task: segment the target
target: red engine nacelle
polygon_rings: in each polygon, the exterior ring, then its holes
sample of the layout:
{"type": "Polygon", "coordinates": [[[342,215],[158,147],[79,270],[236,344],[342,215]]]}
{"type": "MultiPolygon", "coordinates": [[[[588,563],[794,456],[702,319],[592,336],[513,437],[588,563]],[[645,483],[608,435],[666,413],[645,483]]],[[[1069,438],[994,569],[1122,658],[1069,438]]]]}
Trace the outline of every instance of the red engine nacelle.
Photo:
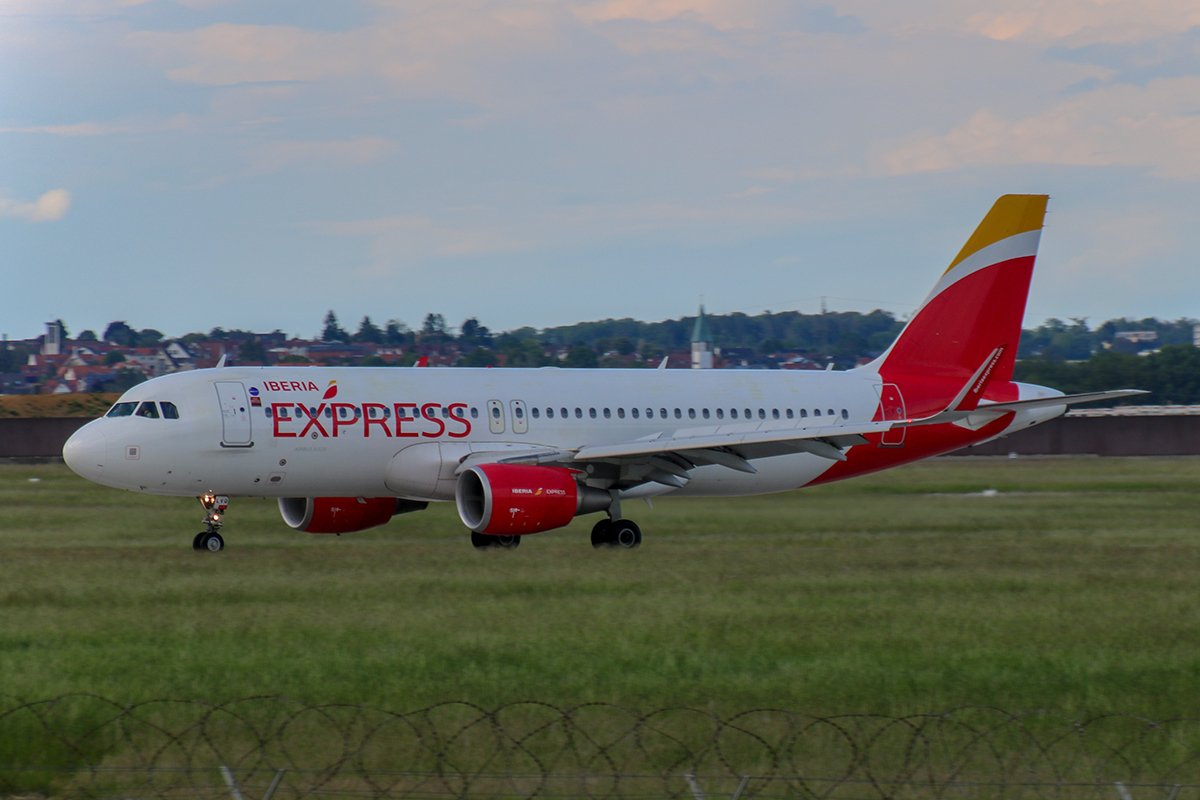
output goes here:
{"type": "Polygon", "coordinates": [[[358,531],[385,524],[396,514],[424,508],[426,504],[407,501],[392,497],[372,498],[342,497],[319,497],[315,498],[279,498],[278,505],[283,519],[291,528],[311,533],[344,533],[358,531]]]}
{"type": "Polygon", "coordinates": [[[564,526],[577,514],[604,509],[612,501],[608,493],[578,484],[571,470],[565,468],[518,465],[485,464],[469,468],[460,475],[456,488],[456,504],[461,519],[466,526],[477,533],[504,535],[520,535],[540,532],[564,526]]]}

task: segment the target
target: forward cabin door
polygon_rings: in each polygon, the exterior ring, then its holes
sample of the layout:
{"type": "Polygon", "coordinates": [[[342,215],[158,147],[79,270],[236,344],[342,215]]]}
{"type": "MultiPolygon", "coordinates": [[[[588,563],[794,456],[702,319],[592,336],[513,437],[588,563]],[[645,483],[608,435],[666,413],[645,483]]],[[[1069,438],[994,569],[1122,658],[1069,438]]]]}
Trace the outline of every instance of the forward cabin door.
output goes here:
{"type": "Polygon", "coordinates": [[[253,443],[251,437],[251,419],[247,392],[244,383],[236,381],[219,381],[214,384],[218,395],[222,421],[222,447],[250,447],[253,443]]]}
{"type": "MultiPolygon", "coordinates": [[[[897,384],[880,384],[875,387],[880,399],[881,419],[885,421],[902,420],[906,418],[904,400],[897,384]]],[[[884,432],[878,446],[897,447],[903,447],[907,428],[901,427],[884,432]]]]}

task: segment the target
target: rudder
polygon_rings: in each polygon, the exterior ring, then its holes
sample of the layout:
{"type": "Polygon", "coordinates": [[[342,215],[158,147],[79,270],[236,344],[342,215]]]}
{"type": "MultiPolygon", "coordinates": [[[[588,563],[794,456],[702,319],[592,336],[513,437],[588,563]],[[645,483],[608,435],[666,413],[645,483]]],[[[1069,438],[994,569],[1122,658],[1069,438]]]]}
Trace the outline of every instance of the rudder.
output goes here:
{"type": "Polygon", "coordinates": [[[940,411],[969,379],[986,371],[985,381],[1011,381],[1031,278],[1048,200],[1047,195],[1003,195],[993,205],[898,338],[869,368],[876,369],[885,382],[921,388],[918,398],[909,393],[909,414],[940,411]]]}

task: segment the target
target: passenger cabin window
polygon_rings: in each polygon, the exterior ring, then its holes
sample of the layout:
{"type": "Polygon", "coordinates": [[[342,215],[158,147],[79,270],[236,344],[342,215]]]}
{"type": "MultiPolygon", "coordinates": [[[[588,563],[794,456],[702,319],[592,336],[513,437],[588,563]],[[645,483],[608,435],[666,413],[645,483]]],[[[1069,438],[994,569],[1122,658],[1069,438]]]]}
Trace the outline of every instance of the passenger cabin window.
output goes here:
{"type": "Polygon", "coordinates": [[[138,405],[136,402],[121,402],[114,405],[107,413],[105,417],[125,417],[133,415],[138,405]]]}
{"type": "Polygon", "coordinates": [[[531,416],[535,419],[540,418],[540,409],[537,407],[531,407],[531,416]]]}
{"type": "Polygon", "coordinates": [[[609,408],[605,407],[604,409],[603,407],[603,415],[605,419],[610,419],[611,417],[611,411],[609,408]]]}
{"type": "Polygon", "coordinates": [[[157,406],[154,402],[142,402],[137,409],[136,416],[153,419],[159,419],[159,412],[157,406]]]}
{"type": "Polygon", "coordinates": [[[619,419],[624,419],[626,415],[624,407],[619,407],[617,410],[617,415],[619,419]]]}
{"type": "Polygon", "coordinates": [[[717,419],[724,419],[724,409],[720,408],[716,408],[716,415],[717,419]]]}
{"type": "Polygon", "coordinates": [[[848,410],[846,409],[841,409],[841,416],[843,420],[848,420],[848,410]]]}
{"type": "Polygon", "coordinates": [[[568,409],[563,406],[560,410],[560,414],[563,419],[567,419],[569,415],[568,414],[568,409]]]}
{"type": "Polygon", "coordinates": [[[498,420],[501,416],[501,412],[499,406],[493,406],[491,410],[491,414],[493,418],[498,420]]]}
{"type": "Polygon", "coordinates": [[[705,419],[709,419],[710,417],[710,411],[708,408],[704,408],[701,413],[703,418],[705,419]]]}
{"type": "Polygon", "coordinates": [[[472,419],[478,419],[479,412],[477,407],[472,406],[470,409],[470,414],[472,419]]]}
{"type": "Polygon", "coordinates": [[[640,413],[638,408],[635,407],[630,410],[633,419],[638,419],[640,413]]]}
{"type": "Polygon", "coordinates": [[[794,418],[794,411],[790,408],[785,410],[786,418],[790,420],[794,418]]]}
{"type": "Polygon", "coordinates": [[[735,408],[731,408],[729,412],[731,419],[738,419],[738,410],[735,408]]]}

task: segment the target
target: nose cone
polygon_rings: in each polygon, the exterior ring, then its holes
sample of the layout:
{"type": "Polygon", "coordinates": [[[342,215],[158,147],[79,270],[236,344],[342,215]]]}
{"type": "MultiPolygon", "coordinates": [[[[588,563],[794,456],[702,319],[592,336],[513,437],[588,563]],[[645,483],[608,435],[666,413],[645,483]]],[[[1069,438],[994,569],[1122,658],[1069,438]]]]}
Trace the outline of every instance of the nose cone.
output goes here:
{"type": "Polygon", "coordinates": [[[97,420],[87,424],[74,433],[66,442],[62,452],[64,460],[70,469],[82,477],[99,482],[104,472],[107,441],[102,431],[98,429],[97,420]]]}

